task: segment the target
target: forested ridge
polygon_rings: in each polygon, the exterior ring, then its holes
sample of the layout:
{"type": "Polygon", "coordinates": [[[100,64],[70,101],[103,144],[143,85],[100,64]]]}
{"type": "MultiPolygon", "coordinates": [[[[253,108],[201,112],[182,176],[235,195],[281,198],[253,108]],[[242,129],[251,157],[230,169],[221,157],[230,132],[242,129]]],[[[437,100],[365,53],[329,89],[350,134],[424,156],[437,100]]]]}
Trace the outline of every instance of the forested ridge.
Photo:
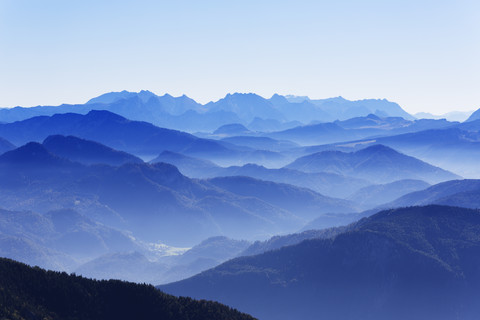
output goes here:
{"type": "Polygon", "coordinates": [[[241,320],[254,319],[250,316],[215,302],[202,300],[198,301],[190,298],[178,298],[164,293],[149,285],[136,284],[117,280],[98,281],[63,272],[47,271],[37,267],[33,267],[8,259],[0,258],[0,319],[66,319],[70,320],[83,319],[157,319],[214,320],[218,319],[241,320]]]}

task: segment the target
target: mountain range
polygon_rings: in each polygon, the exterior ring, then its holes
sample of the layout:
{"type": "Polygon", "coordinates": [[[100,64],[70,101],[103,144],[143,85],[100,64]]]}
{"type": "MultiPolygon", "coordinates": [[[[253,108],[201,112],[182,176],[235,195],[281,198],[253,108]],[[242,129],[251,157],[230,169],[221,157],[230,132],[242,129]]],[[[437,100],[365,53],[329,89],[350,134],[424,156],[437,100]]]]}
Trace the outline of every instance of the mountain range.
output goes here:
{"type": "Polygon", "coordinates": [[[349,119],[341,121],[337,120],[332,122],[321,122],[317,121],[308,125],[297,126],[281,131],[268,132],[260,135],[278,139],[282,139],[294,142],[303,145],[314,145],[377,137],[385,136],[389,136],[432,129],[439,129],[453,127],[460,124],[457,122],[450,122],[443,119],[436,120],[426,119],[409,120],[399,117],[382,117],[372,114],[368,115],[349,119]]]}
{"type": "MultiPolygon", "coordinates": [[[[180,97],[173,97],[167,94],[158,96],[148,91],[132,92],[123,91],[107,93],[89,100],[86,104],[53,106],[41,106],[29,108],[16,107],[0,109],[0,122],[11,122],[28,119],[35,116],[46,115],[50,116],[57,113],[76,113],[85,114],[93,110],[107,110],[133,120],[148,121],[158,126],[191,132],[200,131],[212,131],[223,125],[231,123],[251,124],[257,126],[264,121],[276,122],[279,129],[285,123],[296,121],[307,124],[313,119],[325,121],[343,120],[372,113],[382,116],[400,116],[410,120],[414,118],[396,104],[385,100],[370,100],[350,101],[340,97],[331,99],[315,100],[306,99],[300,102],[296,102],[279,95],[274,95],[269,100],[254,94],[244,94],[238,93],[228,94],[220,100],[202,105],[184,95],[180,97]]],[[[266,127],[262,126],[260,131],[268,131],[266,127]]]]}
{"type": "Polygon", "coordinates": [[[111,148],[130,153],[139,157],[151,159],[166,150],[207,158],[219,162],[236,163],[245,163],[253,159],[268,161],[282,161],[283,155],[272,151],[256,150],[251,148],[238,146],[230,143],[200,138],[184,132],[157,127],[150,123],[138,121],[132,121],[108,111],[91,111],[85,115],[69,113],[50,116],[41,116],[11,123],[0,124],[0,135],[18,146],[33,141],[40,142],[45,140],[48,136],[57,135],[73,136],[101,143],[111,148]]]}
{"type": "MultiPolygon", "coordinates": [[[[106,93],[83,104],[0,109],[0,255],[33,265],[105,280],[113,278],[157,285],[173,294],[220,301],[264,319],[426,319],[475,319],[478,313],[480,250],[480,183],[473,179],[480,174],[478,167],[480,121],[474,112],[466,122],[458,122],[441,119],[415,119],[396,104],[385,100],[349,101],[341,97],[320,100],[274,94],[269,100],[255,94],[229,94],[217,101],[202,105],[187,97],[158,96],[149,91],[133,92],[106,93]]],[[[42,279],[42,287],[69,307],[70,299],[81,299],[78,318],[103,318],[105,302],[97,299],[127,299],[133,305],[124,312],[134,318],[133,309],[149,310],[153,288],[112,281],[93,281],[73,275],[47,272],[36,268],[29,283],[42,279]],[[143,291],[150,300],[145,303],[112,294],[112,287],[143,291]],[[86,304],[96,310],[83,314],[86,304]],[[62,282],[52,290],[48,285],[57,281],[62,282]],[[57,292],[59,287],[74,289],[57,292]]],[[[7,301],[14,307],[0,307],[0,318],[62,318],[64,314],[52,300],[38,298],[46,293],[26,284],[20,286],[0,272],[0,302],[7,301]]],[[[200,307],[190,299],[178,299],[159,293],[174,309],[167,311],[169,317],[195,319],[237,318],[239,313],[201,300],[200,307]]],[[[30,274],[28,267],[0,259],[0,269],[30,274]]]]}
{"type": "MultiPolygon", "coordinates": [[[[195,180],[182,175],[175,166],[163,163],[150,164],[139,162],[130,162],[120,166],[98,165],[87,166],[53,154],[43,145],[32,142],[0,156],[0,206],[12,210],[30,210],[42,212],[72,207],[92,219],[118,228],[131,230],[145,239],[167,241],[181,245],[195,243],[213,235],[225,235],[236,238],[266,237],[273,233],[291,231],[311,219],[314,213],[355,211],[355,204],[344,200],[327,197],[310,190],[290,185],[262,181],[251,178],[233,177],[222,180],[195,180]],[[232,189],[234,185],[247,184],[260,186],[258,190],[263,192],[242,192],[240,188],[232,189]],[[281,198],[286,192],[294,196],[285,208],[281,198]],[[221,186],[220,181],[230,181],[221,186]]],[[[76,146],[79,140],[71,138],[67,141],[76,146]]],[[[59,145],[65,149],[64,141],[62,137],[59,145]]]]}
{"type": "MultiPolygon", "coordinates": [[[[361,159],[353,160],[354,156],[350,156],[346,153],[338,153],[352,158],[347,161],[350,171],[336,168],[343,163],[327,156],[330,152],[323,152],[321,156],[330,160],[332,164],[327,168],[322,167],[305,172],[300,168],[292,168],[293,164],[279,169],[272,169],[254,164],[247,164],[242,166],[220,167],[211,162],[171,152],[164,152],[151,162],[166,162],[174,165],[185,175],[196,178],[204,178],[234,176],[246,176],[263,180],[289,184],[301,187],[305,187],[327,196],[347,199],[355,199],[356,203],[373,204],[385,203],[410,192],[428,187],[428,183],[422,181],[414,182],[409,182],[412,177],[430,179],[436,183],[444,173],[443,179],[458,178],[458,176],[440,170],[413,158],[402,155],[388,148],[376,147],[370,147],[372,149],[363,151],[364,155],[361,159]],[[367,186],[374,189],[366,189],[367,193],[374,190],[369,200],[356,193],[367,186]],[[365,168],[363,173],[355,166],[355,162],[365,161],[365,168]],[[397,182],[385,185],[379,185],[374,182],[393,181],[397,182]],[[388,164],[384,164],[380,167],[374,163],[378,162],[382,163],[385,159],[389,159],[388,164]],[[406,165],[403,171],[392,170],[406,165]],[[409,166],[403,160],[408,159],[412,162],[409,166]],[[406,180],[403,184],[399,180],[406,180]],[[371,153],[367,158],[366,153],[371,153]],[[360,179],[357,175],[363,175],[360,179]]],[[[307,162],[310,166],[314,166],[314,162],[308,159],[315,158],[320,155],[313,154],[297,160],[307,162]]]]}

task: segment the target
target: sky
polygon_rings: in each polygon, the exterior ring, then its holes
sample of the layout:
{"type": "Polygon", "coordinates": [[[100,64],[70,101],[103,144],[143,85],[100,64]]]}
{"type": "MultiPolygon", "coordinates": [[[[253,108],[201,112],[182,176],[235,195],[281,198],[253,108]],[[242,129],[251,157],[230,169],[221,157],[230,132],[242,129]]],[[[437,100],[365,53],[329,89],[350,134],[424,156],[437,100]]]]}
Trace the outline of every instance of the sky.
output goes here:
{"type": "Polygon", "coordinates": [[[440,114],[455,110],[474,110],[480,108],[480,0],[432,1],[413,0],[395,1],[382,0],[348,1],[221,0],[131,1],[0,0],[0,107],[51,105],[66,103],[82,103],[105,92],[126,90],[131,91],[149,90],[157,94],[186,95],[202,103],[218,100],[230,92],[253,92],[268,98],[275,93],[303,95],[318,99],[339,96],[352,100],[371,98],[384,98],[398,103],[410,113],[425,112],[440,114]]]}

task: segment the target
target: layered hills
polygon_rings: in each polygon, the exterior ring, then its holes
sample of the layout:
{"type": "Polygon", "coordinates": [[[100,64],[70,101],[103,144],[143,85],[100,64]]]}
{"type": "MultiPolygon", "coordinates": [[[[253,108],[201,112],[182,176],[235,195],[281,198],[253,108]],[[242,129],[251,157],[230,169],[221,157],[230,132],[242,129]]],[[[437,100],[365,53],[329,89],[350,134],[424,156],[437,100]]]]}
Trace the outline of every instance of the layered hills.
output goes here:
{"type": "MultiPolygon", "coordinates": [[[[227,185],[215,184],[211,181],[195,180],[182,175],[175,166],[163,163],[148,164],[139,162],[130,162],[120,166],[98,165],[87,166],[56,155],[47,150],[44,145],[32,142],[0,156],[0,189],[3,193],[0,197],[0,206],[13,210],[30,210],[42,212],[65,208],[75,208],[90,218],[119,228],[131,230],[145,239],[169,241],[183,245],[195,243],[213,235],[226,235],[237,238],[265,237],[278,232],[292,231],[311,218],[314,213],[355,211],[355,205],[344,200],[326,197],[307,189],[293,186],[257,180],[250,178],[247,183],[261,187],[263,193],[244,193],[238,188],[234,190],[227,185]],[[289,194],[297,194],[286,208],[278,198],[284,194],[274,195],[280,190],[287,190],[289,194]]],[[[233,184],[248,181],[243,178],[230,178],[233,184]]],[[[79,140],[70,139],[74,146],[79,140]]]]}
{"type": "MultiPolygon", "coordinates": [[[[27,263],[101,279],[118,278],[124,280],[161,284],[181,280],[162,287],[175,294],[218,300],[265,319],[373,319],[476,318],[479,281],[479,226],[480,188],[477,180],[462,180],[458,173],[469,179],[479,172],[477,163],[480,123],[473,114],[470,120],[462,123],[438,119],[415,119],[396,104],[385,100],[349,101],[341,97],[319,100],[304,97],[273,95],[269,100],[254,94],[233,94],[203,105],[185,96],[179,97],[122,91],[101,95],[84,104],[0,109],[0,254],[27,263]]],[[[20,287],[11,286],[0,294],[16,307],[2,310],[6,317],[64,317],[61,310],[21,291],[20,287]]],[[[111,295],[110,289],[96,287],[119,282],[92,282],[78,277],[62,278],[65,284],[74,281],[67,297],[77,297],[95,309],[87,319],[99,316],[89,297],[111,295]]],[[[169,311],[170,317],[204,319],[190,314],[196,307],[190,299],[188,307],[179,306],[180,313],[169,311]]],[[[236,319],[226,311],[221,311],[223,317],[236,319]]],[[[214,304],[200,303],[211,311],[214,304]]],[[[45,276],[44,270],[33,278],[45,276]]],[[[14,263],[7,267],[17,271],[14,263]]]]}
{"type": "Polygon", "coordinates": [[[324,151],[299,158],[287,166],[288,168],[306,172],[328,172],[365,179],[378,183],[387,183],[403,179],[418,179],[433,183],[460,178],[460,177],[452,173],[396,151],[383,145],[373,145],[355,152],[348,153],[339,151],[324,151]]]}

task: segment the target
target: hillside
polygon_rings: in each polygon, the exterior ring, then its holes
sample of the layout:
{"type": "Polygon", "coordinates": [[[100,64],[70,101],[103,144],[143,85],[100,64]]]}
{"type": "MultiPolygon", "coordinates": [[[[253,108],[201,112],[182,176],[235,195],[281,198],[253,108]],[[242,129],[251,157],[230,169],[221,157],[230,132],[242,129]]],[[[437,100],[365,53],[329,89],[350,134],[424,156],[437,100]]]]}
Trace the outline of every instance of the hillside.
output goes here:
{"type": "Polygon", "coordinates": [[[478,304],[480,279],[480,213],[476,210],[439,206],[426,206],[383,211],[361,221],[348,231],[326,239],[313,239],[255,256],[237,258],[189,279],[159,287],[170,293],[218,300],[246,311],[262,319],[353,319],[362,314],[369,319],[475,319],[480,309],[478,304]]]}
{"type": "Polygon", "coordinates": [[[69,274],[42,270],[38,267],[34,268],[5,258],[0,258],[0,318],[16,320],[25,319],[63,319],[74,320],[87,319],[91,320],[100,319],[170,319],[175,320],[186,319],[225,319],[254,319],[249,316],[215,302],[203,301],[197,301],[187,298],[176,298],[156,290],[153,286],[141,285],[116,280],[104,281],[96,281],[69,274]]]}

